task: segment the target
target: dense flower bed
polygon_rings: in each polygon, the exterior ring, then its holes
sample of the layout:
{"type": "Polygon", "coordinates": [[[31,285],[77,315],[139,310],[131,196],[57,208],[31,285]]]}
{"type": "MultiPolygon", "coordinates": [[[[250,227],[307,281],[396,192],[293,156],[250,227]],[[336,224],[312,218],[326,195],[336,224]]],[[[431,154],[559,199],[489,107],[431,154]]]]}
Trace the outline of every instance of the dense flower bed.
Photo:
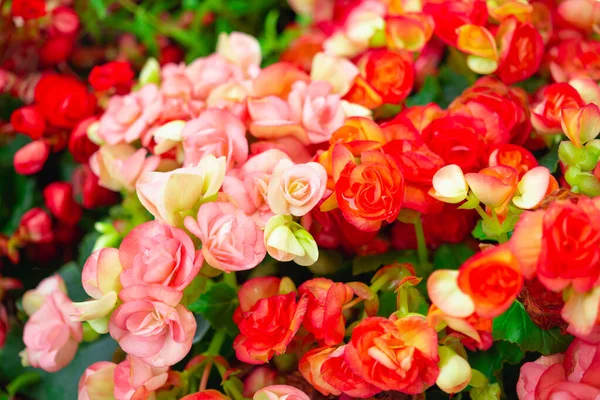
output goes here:
{"type": "Polygon", "coordinates": [[[600,364],[600,135],[600,4],[593,0],[488,1],[432,0],[289,0],[297,22],[284,24],[291,12],[283,6],[267,13],[263,31],[243,33],[245,19],[260,18],[271,3],[262,0],[254,6],[193,1],[167,16],[144,2],[92,2],[90,7],[51,2],[14,0],[0,11],[9,24],[7,43],[37,54],[39,64],[33,67],[12,48],[0,65],[0,90],[10,115],[1,125],[13,190],[0,244],[3,261],[0,318],[1,359],[0,376],[7,396],[34,398],[116,399],[257,400],[465,398],[538,400],[599,398],[600,387],[595,370],[600,364]],[[96,36],[90,12],[109,27],[130,13],[141,20],[132,29],[143,45],[131,38],[99,57],[74,55],[96,36]],[[214,52],[190,38],[195,29],[206,30],[214,52]],[[142,33],[154,29],[159,41],[142,33]]]}

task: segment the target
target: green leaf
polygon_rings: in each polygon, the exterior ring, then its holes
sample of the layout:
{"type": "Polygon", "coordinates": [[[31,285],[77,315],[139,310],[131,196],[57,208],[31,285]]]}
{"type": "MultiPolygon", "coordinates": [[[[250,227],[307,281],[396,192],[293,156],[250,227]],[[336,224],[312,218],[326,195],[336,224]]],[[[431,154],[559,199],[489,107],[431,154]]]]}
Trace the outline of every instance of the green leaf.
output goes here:
{"type": "Polygon", "coordinates": [[[392,251],[387,253],[381,254],[362,256],[358,256],[354,258],[352,266],[352,273],[354,276],[370,272],[377,270],[380,266],[391,264],[396,261],[399,262],[408,262],[416,264],[417,263],[417,259],[415,251],[410,250],[406,251],[392,251]]]}
{"type": "Polygon", "coordinates": [[[24,105],[22,101],[16,97],[6,94],[0,94],[0,120],[9,121],[12,113],[17,109],[24,105]]]}
{"type": "Polygon", "coordinates": [[[94,231],[89,232],[84,236],[79,245],[79,249],[77,263],[80,269],[82,270],[85,263],[92,252],[97,239],[101,236],[100,232],[94,231]]]}
{"type": "Polygon", "coordinates": [[[216,330],[224,329],[232,336],[236,336],[239,332],[237,327],[233,320],[233,314],[239,303],[236,289],[224,283],[216,283],[205,293],[200,296],[198,300],[188,306],[191,311],[202,315],[216,330]]]}
{"type": "Polygon", "coordinates": [[[438,82],[435,78],[431,76],[427,76],[422,87],[419,92],[409,97],[406,101],[406,106],[409,107],[420,105],[426,105],[435,101],[435,100],[440,94],[441,90],[440,86],[438,82]]]}
{"type": "Polygon", "coordinates": [[[254,11],[252,2],[245,0],[228,0],[226,4],[229,9],[233,14],[237,16],[241,16],[249,13],[250,12],[254,11]]]}
{"type": "Polygon", "coordinates": [[[71,261],[60,268],[58,272],[65,282],[67,288],[67,292],[69,297],[72,301],[77,302],[84,301],[89,299],[89,297],[83,288],[81,281],[81,270],[75,261],[71,261]]]}
{"type": "Polygon", "coordinates": [[[21,358],[18,353],[25,348],[22,338],[23,332],[18,326],[12,325],[9,329],[4,347],[0,351],[0,376],[4,382],[11,381],[21,374],[25,372],[25,368],[21,365],[21,358]]]}
{"type": "Polygon", "coordinates": [[[497,374],[502,368],[504,363],[517,364],[522,360],[525,354],[517,345],[502,340],[493,343],[493,344],[489,349],[485,351],[469,352],[468,357],[469,362],[472,368],[477,370],[484,374],[491,382],[497,382],[497,374]]]}
{"type": "Polygon", "coordinates": [[[209,322],[200,315],[195,315],[196,322],[197,326],[193,339],[192,343],[194,344],[199,342],[205,337],[211,326],[209,322]]]}
{"type": "Polygon", "coordinates": [[[551,173],[555,173],[557,170],[559,160],[558,149],[561,142],[555,142],[550,148],[546,154],[539,158],[539,165],[544,166],[549,169],[551,173]]]}
{"type": "Polygon", "coordinates": [[[439,85],[442,91],[437,102],[442,108],[445,108],[469,86],[468,79],[447,67],[441,67],[438,76],[439,85]]]}
{"type": "Polygon", "coordinates": [[[14,173],[14,171],[10,171],[6,175],[2,176],[3,184],[0,188],[0,227],[3,234],[10,235],[16,230],[24,213],[33,207],[35,203],[36,191],[36,183],[34,177],[25,176],[14,173]]]}
{"type": "Polygon", "coordinates": [[[434,269],[457,269],[469,258],[476,252],[463,242],[458,244],[443,244],[437,249],[434,255],[434,269]]]}
{"type": "Polygon", "coordinates": [[[476,239],[480,240],[481,241],[495,241],[495,239],[490,237],[486,235],[483,229],[483,227],[482,220],[478,220],[478,221],[475,227],[472,232],[472,236],[476,239]]]}
{"type": "Polygon", "coordinates": [[[106,9],[106,7],[103,1],[104,0],[90,0],[90,4],[94,10],[98,18],[98,19],[102,20],[106,18],[107,14],[106,9]]]}
{"type": "Polygon", "coordinates": [[[562,352],[568,347],[572,340],[572,336],[568,335],[562,335],[559,329],[555,328],[548,330],[544,330],[535,325],[527,313],[522,303],[516,300],[506,312],[494,319],[492,334],[495,340],[504,340],[508,342],[516,344],[524,351],[535,351],[545,355],[562,352]]]}

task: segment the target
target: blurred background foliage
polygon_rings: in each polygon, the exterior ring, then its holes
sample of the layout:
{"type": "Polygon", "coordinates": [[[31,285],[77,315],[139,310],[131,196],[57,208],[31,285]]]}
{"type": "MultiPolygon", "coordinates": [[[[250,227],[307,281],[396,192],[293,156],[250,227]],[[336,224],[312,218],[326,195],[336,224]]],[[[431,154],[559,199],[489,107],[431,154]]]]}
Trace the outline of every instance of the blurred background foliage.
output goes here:
{"type": "Polygon", "coordinates": [[[279,53],[284,50],[297,34],[294,30],[287,30],[282,34],[285,27],[294,22],[295,17],[285,0],[187,0],[175,1],[153,0],[136,1],[132,0],[75,0],[75,8],[81,19],[84,45],[86,42],[91,48],[106,49],[115,52],[110,48],[116,44],[125,47],[125,51],[132,50],[130,60],[140,64],[149,56],[155,57],[164,61],[181,58],[188,62],[211,53],[214,49],[219,33],[237,31],[245,32],[258,38],[262,46],[264,63],[269,64],[277,60],[279,53]],[[132,38],[142,44],[145,49],[137,54],[135,48],[127,48],[127,41],[133,42],[132,38]]]}

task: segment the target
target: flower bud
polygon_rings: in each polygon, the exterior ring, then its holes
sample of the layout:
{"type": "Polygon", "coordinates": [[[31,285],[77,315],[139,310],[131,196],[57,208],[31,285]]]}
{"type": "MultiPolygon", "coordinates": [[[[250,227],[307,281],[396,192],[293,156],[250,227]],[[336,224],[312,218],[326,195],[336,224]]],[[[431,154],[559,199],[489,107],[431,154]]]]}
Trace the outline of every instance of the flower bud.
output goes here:
{"type": "MultiPolygon", "coordinates": [[[[85,321],[91,321],[103,318],[110,314],[116,305],[118,294],[121,289],[120,275],[123,270],[119,257],[119,250],[112,248],[105,248],[91,254],[84,266],[82,273],[82,281],[83,287],[87,294],[94,299],[86,302],[72,303],[76,310],[70,317],[74,320],[85,321]]],[[[92,328],[96,329],[100,324],[92,324],[92,328]]],[[[98,333],[106,333],[106,331],[98,333]]]]}
{"type": "Polygon", "coordinates": [[[25,106],[14,111],[11,116],[11,123],[15,131],[26,135],[30,137],[34,140],[41,138],[46,128],[46,123],[43,116],[35,106],[25,106]]]}
{"type": "Polygon", "coordinates": [[[560,143],[558,151],[559,159],[565,164],[571,166],[577,166],[583,170],[588,171],[594,168],[598,162],[598,158],[594,151],[590,151],[587,147],[578,147],[572,142],[568,141],[564,141],[560,143]]]}
{"type": "Polygon", "coordinates": [[[436,381],[437,386],[445,392],[451,394],[460,392],[468,385],[471,379],[471,368],[467,360],[461,357],[448,347],[444,346],[439,346],[438,351],[440,360],[438,364],[440,369],[440,372],[436,381]]]}
{"type": "Polygon", "coordinates": [[[432,183],[433,187],[429,192],[431,196],[443,202],[454,204],[462,201],[466,199],[469,189],[467,182],[461,168],[457,165],[452,164],[443,167],[437,171],[433,177],[432,183]]]}
{"type": "Polygon", "coordinates": [[[90,126],[98,121],[98,117],[93,116],[79,122],[73,129],[69,140],[68,147],[75,160],[80,163],[85,164],[87,163],[92,154],[98,150],[98,145],[91,141],[88,135],[88,130],[90,126]]]}
{"type": "Polygon", "coordinates": [[[253,369],[251,373],[244,379],[244,389],[243,393],[244,397],[252,397],[259,390],[265,387],[276,383],[277,377],[277,371],[269,367],[265,366],[261,366],[253,369]]]}
{"type": "Polygon", "coordinates": [[[293,261],[299,265],[305,266],[309,266],[315,263],[319,256],[319,252],[318,247],[312,235],[299,224],[293,221],[291,216],[276,215],[269,220],[265,228],[264,235],[265,244],[269,255],[277,260],[285,262],[289,261],[293,261]]]}
{"type": "Polygon", "coordinates": [[[75,202],[73,195],[73,188],[70,182],[53,182],[44,188],[43,195],[46,206],[58,220],[68,225],[75,225],[79,220],[81,218],[82,212],[80,205],[75,202]]]}
{"type": "Polygon", "coordinates": [[[67,293],[66,284],[60,275],[56,274],[41,281],[35,289],[26,291],[22,298],[22,305],[25,312],[30,316],[42,306],[47,296],[57,291],[67,293]]]}
{"type": "Polygon", "coordinates": [[[113,398],[114,382],[114,371],[116,367],[116,364],[106,361],[100,361],[89,366],[84,372],[80,379],[78,386],[78,400],[88,400],[111,399],[113,398]]]}
{"type": "Polygon", "coordinates": [[[52,221],[48,213],[40,208],[34,208],[26,212],[23,216],[22,216],[18,230],[19,239],[27,242],[36,243],[49,243],[53,241],[52,221]]]}
{"type": "Polygon", "coordinates": [[[39,172],[43,167],[49,155],[50,147],[44,140],[38,140],[29,143],[24,146],[15,153],[13,161],[14,167],[17,173],[24,175],[30,175],[39,172]]]}
{"type": "Polygon", "coordinates": [[[144,65],[141,70],[139,76],[139,85],[142,86],[153,83],[159,85],[161,80],[160,75],[160,65],[157,60],[153,58],[149,58],[144,65]]]}

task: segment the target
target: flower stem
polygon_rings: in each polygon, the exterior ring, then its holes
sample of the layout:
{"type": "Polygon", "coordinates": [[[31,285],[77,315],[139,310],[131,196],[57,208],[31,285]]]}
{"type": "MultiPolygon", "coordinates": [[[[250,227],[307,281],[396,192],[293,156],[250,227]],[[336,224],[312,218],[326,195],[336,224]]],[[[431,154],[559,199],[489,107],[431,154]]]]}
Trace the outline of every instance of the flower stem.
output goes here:
{"type": "Polygon", "coordinates": [[[384,274],[373,282],[371,286],[369,288],[375,293],[376,293],[388,282],[389,278],[386,274],[384,274]]]}
{"type": "Polygon", "coordinates": [[[425,267],[428,266],[428,252],[422,223],[420,218],[416,218],[413,224],[415,231],[417,243],[418,260],[421,267],[425,267]]]}
{"type": "Polygon", "coordinates": [[[477,205],[477,206],[475,209],[483,220],[485,220],[489,219],[489,217],[486,212],[482,209],[481,205],[477,205]]]}
{"type": "Polygon", "coordinates": [[[213,363],[212,359],[208,360],[204,368],[200,383],[199,390],[199,391],[203,391],[206,389],[213,363]]]}
{"type": "Polygon", "coordinates": [[[223,276],[223,282],[232,287],[237,289],[237,280],[235,272],[231,272],[227,273],[224,273],[223,276]]]}
{"type": "Polygon", "coordinates": [[[208,349],[206,353],[209,355],[219,355],[220,350],[223,343],[226,337],[226,335],[225,331],[221,330],[217,330],[214,335],[211,341],[208,349]]]}

